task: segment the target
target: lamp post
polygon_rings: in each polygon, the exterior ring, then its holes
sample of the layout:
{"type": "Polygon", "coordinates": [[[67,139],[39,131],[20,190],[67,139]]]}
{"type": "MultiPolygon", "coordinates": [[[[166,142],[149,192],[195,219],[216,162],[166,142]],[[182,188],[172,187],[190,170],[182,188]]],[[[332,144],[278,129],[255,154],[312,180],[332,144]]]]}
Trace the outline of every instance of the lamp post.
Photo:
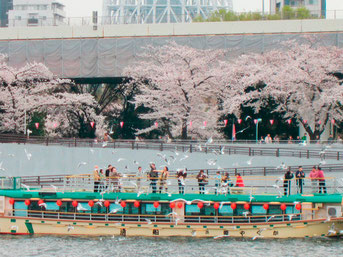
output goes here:
{"type": "Polygon", "coordinates": [[[264,0],[262,0],[262,17],[264,17],[264,15],[265,5],[264,0]]]}
{"type": "Polygon", "coordinates": [[[256,125],[256,143],[258,143],[258,130],[259,122],[260,122],[263,120],[260,118],[256,119],[255,118],[254,122],[256,125]]]}

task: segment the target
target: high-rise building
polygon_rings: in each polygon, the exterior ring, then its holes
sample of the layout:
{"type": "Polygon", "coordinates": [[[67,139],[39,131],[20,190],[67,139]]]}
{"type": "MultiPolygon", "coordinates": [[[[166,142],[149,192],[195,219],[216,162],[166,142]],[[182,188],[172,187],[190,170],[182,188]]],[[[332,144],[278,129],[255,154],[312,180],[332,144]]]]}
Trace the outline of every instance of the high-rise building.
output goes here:
{"type": "Polygon", "coordinates": [[[8,25],[9,27],[20,26],[55,26],[64,24],[64,19],[66,15],[64,9],[64,5],[58,0],[13,0],[13,10],[8,11],[8,16],[9,20],[8,25]]]}
{"type": "Polygon", "coordinates": [[[317,17],[325,17],[326,15],[326,0],[270,0],[270,10],[271,14],[274,14],[282,10],[284,6],[289,6],[293,8],[306,7],[310,12],[312,16],[317,17]]]}
{"type": "Polygon", "coordinates": [[[7,27],[8,25],[8,11],[12,9],[13,7],[13,1],[11,0],[0,0],[0,27],[7,27]]]}
{"type": "Polygon", "coordinates": [[[229,10],[233,10],[232,0],[103,0],[103,9],[104,23],[111,24],[154,23],[168,23],[191,22],[195,17],[199,17],[206,19],[214,12],[221,9],[229,10]]]}

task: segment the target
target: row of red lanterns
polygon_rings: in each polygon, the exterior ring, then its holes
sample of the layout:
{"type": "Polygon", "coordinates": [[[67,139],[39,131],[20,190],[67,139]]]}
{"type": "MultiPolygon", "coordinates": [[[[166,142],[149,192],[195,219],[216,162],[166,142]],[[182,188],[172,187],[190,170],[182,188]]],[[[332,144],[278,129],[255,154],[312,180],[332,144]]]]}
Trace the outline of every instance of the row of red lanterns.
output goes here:
{"type": "MultiPolygon", "coordinates": [[[[95,124],[96,123],[92,121],[91,123],[90,121],[91,128],[94,128],[95,124]]],[[[224,121],[224,126],[226,127],[228,123],[228,121],[226,118],[224,121]]],[[[122,120],[120,123],[120,127],[123,128],[124,124],[124,123],[122,120]]],[[[270,120],[269,121],[272,126],[274,124],[274,120],[272,119],[270,120]]],[[[207,125],[207,121],[203,121],[203,126],[206,127],[207,125]]],[[[36,129],[40,128],[39,127],[39,125],[38,121],[35,125],[36,129]]],[[[154,125],[157,128],[159,126],[158,122],[155,122],[154,125]]],[[[242,123],[242,119],[238,119],[238,124],[240,124],[242,123]]],[[[291,124],[292,120],[290,119],[288,119],[287,122],[289,124],[291,124]]],[[[333,118],[331,121],[332,124],[335,124],[335,120],[333,118]]],[[[259,119],[254,119],[254,123],[257,124],[258,120],[259,119]]],[[[189,127],[192,127],[192,121],[189,122],[189,127]]],[[[303,120],[303,123],[306,124],[307,122],[307,120],[303,120]]],[[[56,128],[57,127],[57,123],[54,123],[54,127],[56,128]]],[[[319,125],[323,122],[319,121],[318,122],[319,125]]]]}
{"type": "MultiPolygon", "coordinates": [[[[184,207],[182,201],[177,203],[173,202],[172,201],[169,205],[171,209],[174,209],[175,207],[180,208],[184,207]]],[[[287,207],[288,206],[284,203],[280,205],[280,210],[285,211],[287,207]]],[[[76,208],[78,206],[78,202],[76,200],[72,201],[72,206],[76,208]]],[[[103,202],[105,207],[109,207],[111,202],[107,200],[103,202]]],[[[220,205],[217,201],[213,206],[215,210],[219,209],[220,205]]],[[[204,204],[203,202],[198,202],[197,205],[199,209],[203,208],[204,204]]],[[[250,204],[246,203],[243,206],[245,210],[249,210],[250,208],[250,204]]],[[[134,201],[134,207],[138,208],[140,206],[140,202],[138,201],[134,201]]],[[[232,202],[230,206],[233,210],[237,208],[237,204],[232,202]]],[[[95,203],[94,203],[93,199],[88,202],[88,206],[93,207],[95,203]]],[[[153,207],[158,208],[160,204],[160,203],[156,201],[153,203],[153,207]]],[[[31,204],[30,200],[27,199],[24,201],[25,205],[29,206],[31,204]]],[[[62,201],[57,199],[56,203],[57,207],[62,205],[62,201]]],[[[295,209],[300,210],[301,208],[301,204],[299,203],[295,205],[295,209]]],[[[269,204],[264,203],[263,206],[264,209],[267,210],[269,209],[269,204]]],[[[121,201],[120,205],[124,208],[127,205],[125,201],[121,201]]],[[[12,197],[9,201],[10,204],[13,205],[15,201],[12,197]]],[[[39,199],[38,204],[40,205],[44,203],[44,201],[39,199]]]]}

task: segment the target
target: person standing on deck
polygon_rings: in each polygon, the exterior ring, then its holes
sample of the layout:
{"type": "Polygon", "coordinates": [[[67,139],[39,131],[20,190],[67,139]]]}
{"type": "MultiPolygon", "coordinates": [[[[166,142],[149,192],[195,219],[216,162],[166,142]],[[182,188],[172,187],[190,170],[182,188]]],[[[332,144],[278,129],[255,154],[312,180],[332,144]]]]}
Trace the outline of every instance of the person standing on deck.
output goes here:
{"type": "Polygon", "coordinates": [[[184,194],[185,182],[185,180],[187,176],[187,170],[178,170],[176,174],[176,176],[178,180],[179,194],[184,194]]]}
{"type": "Polygon", "coordinates": [[[325,179],[323,170],[318,165],[317,176],[319,184],[319,193],[323,193],[326,194],[327,192],[325,183],[325,179]]]}
{"type": "Polygon", "coordinates": [[[98,166],[95,166],[93,171],[94,187],[94,192],[99,192],[100,178],[99,169],[98,171],[98,166]]]}
{"type": "Polygon", "coordinates": [[[158,174],[158,170],[157,172],[156,167],[154,163],[151,163],[150,166],[151,171],[149,172],[148,177],[150,181],[150,186],[152,189],[152,193],[157,193],[157,186],[158,174]]]}
{"type": "Polygon", "coordinates": [[[288,170],[288,172],[287,170],[284,176],[284,195],[290,195],[291,193],[291,180],[293,179],[294,175],[292,171],[288,170]]]}
{"type": "Polygon", "coordinates": [[[219,191],[219,188],[221,184],[221,181],[222,177],[219,170],[218,172],[217,170],[215,177],[214,175],[215,183],[215,193],[216,195],[219,191]]]}
{"type": "Polygon", "coordinates": [[[137,189],[140,190],[141,186],[141,180],[143,176],[143,173],[141,165],[140,167],[139,165],[136,175],[137,182],[136,180],[137,184],[137,189]]]}
{"type": "Polygon", "coordinates": [[[299,167],[295,175],[296,177],[296,182],[298,190],[298,193],[302,194],[303,193],[303,189],[305,174],[303,170],[302,166],[299,166],[299,167]]]}
{"type": "Polygon", "coordinates": [[[167,181],[169,174],[169,170],[167,166],[165,166],[162,171],[159,179],[160,179],[159,193],[162,193],[163,188],[165,189],[165,193],[167,193],[168,189],[167,181]]]}
{"type": "Polygon", "coordinates": [[[197,176],[196,179],[197,177],[199,188],[199,194],[204,194],[205,192],[205,186],[207,182],[207,176],[204,172],[204,170],[200,170],[200,171],[197,176]]]}
{"type": "Polygon", "coordinates": [[[313,167],[309,175],[309,176],[311,180],[312,193],[315,193],[317,189],[318,185],[318,172],[315,166],[313,166],[313,167]]]}
{"type": "Polygon", "coordinates": [[[237,173],[236,178],[236,187],[244,187],[245,186],[244,183],[243,179],[240,174],[241,173],[237,173]]]}

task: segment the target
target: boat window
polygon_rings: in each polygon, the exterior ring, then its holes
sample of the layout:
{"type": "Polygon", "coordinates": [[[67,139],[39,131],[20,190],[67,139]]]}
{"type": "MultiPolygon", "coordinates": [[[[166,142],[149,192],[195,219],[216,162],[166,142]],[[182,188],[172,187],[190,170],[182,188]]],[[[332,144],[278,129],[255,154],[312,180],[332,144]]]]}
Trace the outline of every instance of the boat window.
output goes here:
{"type": "Polygon", "coordinates": [[[134,207],[134,203],[130,202],[129,204],[128,202],[125,208],[123,208],[123,213],[126,214],[139,214],[140,212],[140,207],[138,208],[134,207]]]}
{"type": "Polygon", "coordinates": [[[200,214],[200,210],[198,206],[196,205],[185,205],[186,209],[185,207],[186,215],[198,215],[200,214]]]}
{"type": "Polygon", "coordinates": [[[268,210],[268,214],[282,214],[282,210],[280,209],[280,205],[270,205],[268,210]]]}
{"type": "Polygon", "coordinates": [[[109,211],[110,212],[114,211],[112,212],[115,213],[113,212],[117,213],[123,213],[123,207],[119,204],[110,204],[109,211]],[[113,210],[117,210],[116,212],[113,210]]]}
{"type": "Polygon", "coordinates": [[[57,206],[56,202],[46,202],[47,207],[46,209],[50,211],[59,211],[59,206],[57,206]]]}
{"type": "Polygon", "coordinates": [[[188,216],[195,215],[210,216],[214,216],[216,214],[216,210],[212,207],[214,206],[208,206],[204,205],[203,208],[200,209],[197,205],[185,205],[186,209],[185,207],[186,215],[188,216]]]}
{"type": "Polygon", "coordinates": [[[263,215],[267,214],[267,209],[266,211],[263,207],[263,205],[252,205],[252,214],[257,215],[263,215]]]}
{"type": "Polygon", "coordinates": [[[293,214],[294,212],[295,207],[294,209],[293,206],[287,206],[286,209],[285,213],[288,214],[293,214]]]}
{"type": "Polygon", "coordinates": [[[158,208],[155,208],[153,205],[153,203],[145,203],[147,204],[142,204],[141,207],[142,214],[156,214],[160,215],[167,214],[171,212],[171,210],[168,204],[163,203],[158,206],[158,208]]]}
{"type": "Polygon", "coordinates": [[[25,205],[24,201],[15,201],[14,206],[15,212],[14,210],[14,215],[17,216],[21,216],[26,217],[27,215],[27,211],[28,207],[25,205]]]}
{"type": "Polygon", "coordinates": [[[238,204],[234,214],[238,216],[242,216],[244,215],[243,213],[248,211],[244,209],[244,205],[240,205],[242,204],[239,205],[238,204]]]}
{"type": "Polygon", "coordinates": [[[230,205],[223,205],[221,209],[219,209],[219,215],[225,215],[223,216],[227,215],[231,215],[229,216],[233,215],[233,210],[230,205]]]}

